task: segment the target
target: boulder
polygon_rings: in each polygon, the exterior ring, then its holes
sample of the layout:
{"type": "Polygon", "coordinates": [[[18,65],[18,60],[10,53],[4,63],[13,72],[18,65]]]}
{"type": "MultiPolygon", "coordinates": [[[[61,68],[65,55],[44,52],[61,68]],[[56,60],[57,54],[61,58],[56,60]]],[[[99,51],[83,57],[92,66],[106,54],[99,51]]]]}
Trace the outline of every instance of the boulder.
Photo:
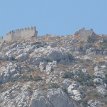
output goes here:
{"type": "Polygon", "coordinates": [[[73,99],[77,101],[83,100],[82,99],[82,95],[80,91],[79,90],[79,84],[75,82],[73,82],[68,88],[68,93],[72,99],[73,99]]]}
{"type": "Polygon", "coordinates": [[[40,62],[39,67],[40,71],[43,72],[46,68],[46,63],[44,62],[40,62]]]}
{"type": "Polygon", "coordinates": [[[102,107],[103,105],[100,101],[96,100],[90,100],[86,103],[88,103],[88,107],[102,107]]]}
{"type": "Polygon", "coordinates": [[[55,61],[51,62],[49,62],[46,66],[46,71],[48,74],[54,70],[54,69],[57,65],[56,66],[57,62],[55,61]]]}
{"type": "Polygon", "coordinates": [[[65,89],[66,89],[71,85],[72,81],[69,79],[64,79],[62,83],[62,87],[65,89]]]}
{"type": "Polygon", "coordinates": [[[100,71],[98,71],[94,73],[94,76],[100,78],[105,78],[105,76],[104,72],[100,71]]]}
{"type": "Polygon", "coordinates": [[[101,85],[96,87],[98,93],[100,93],[100,94],[105,96],[106,94],[107,96],[107,88],[106,90],[105,86],[101,85]]]}
{"type": "Polygon", "coordinates": [[[65,53],[58,51],[53,51],[51,52],[47,55],[46,60],[53,61],[57,61],[58,63],[67,64],[71,64],[69,63],[73,62],[74,58],[73,56],[67,53],[65,53]]]}
{"type": "Polygon", "coordinates": [[[78,83],[75,81],[73,81],[72,84],[69,85],[68,90],[69,94],[73,89],[78,89],[79,87],[79,83],[78,83]]]}
{"type": "Polygon", "coordinates": [[[27,53],[23,53],[19,55],[15,58],[20,61],[24,61],[28,59],[29,54],[27,53]]]}
{"type": "Polygon", "coordinates": [[[40,92],[36,91],[35,91],[34,95],[31,99],[31,102],[30,107],[80,107],[76,105],[73,101],[74,100],[70,100],[68,96],[67,97],[67,93],[66,95],[60,88],[56,89],[51,89],[46,92],[48,93],[46,93],[42,91],[42,93],[39,91],[40,92]]]}
{"type": "Polygon", "coordinates": [[[92,81],[96,84],[103,84],[103,80],[100,78],[96,78],[92,81]]]}

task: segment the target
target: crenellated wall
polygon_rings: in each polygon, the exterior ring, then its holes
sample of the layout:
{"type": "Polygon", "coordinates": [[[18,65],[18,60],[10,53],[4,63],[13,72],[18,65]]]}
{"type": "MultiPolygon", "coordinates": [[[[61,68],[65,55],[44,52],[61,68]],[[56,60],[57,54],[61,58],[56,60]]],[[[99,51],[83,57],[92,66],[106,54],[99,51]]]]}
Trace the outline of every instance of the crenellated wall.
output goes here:
{"type": "Polygon", "coordinates": [[[9,42],[12,41],[24,40],[33,39],[31,38],[36,39],[37,37],[37,33],[38,33],[36,29],[36,27],[27,27],[29,28],[25,28],[13,30],[6,34],[6,36],[2,39],[9,42]]]}

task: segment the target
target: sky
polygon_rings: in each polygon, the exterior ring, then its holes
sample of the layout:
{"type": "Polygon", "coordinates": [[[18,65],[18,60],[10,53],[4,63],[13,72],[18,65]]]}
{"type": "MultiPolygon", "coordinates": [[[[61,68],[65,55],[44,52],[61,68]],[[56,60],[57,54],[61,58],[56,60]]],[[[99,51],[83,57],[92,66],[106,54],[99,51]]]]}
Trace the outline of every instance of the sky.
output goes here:
{"type": "Polygon", "coordinates": [[[2,36],[4,35],[11,30],[17,29],[18,28],[22,28],[32,26],[36,26],[38,31],[39,35],[49,34],[60,35],[72,34],[79,29],[84,27],[88,29],[93,28],[96,33],[101,34],[107,34],[107,0],[0,0],[0,35],[2,36]]]}

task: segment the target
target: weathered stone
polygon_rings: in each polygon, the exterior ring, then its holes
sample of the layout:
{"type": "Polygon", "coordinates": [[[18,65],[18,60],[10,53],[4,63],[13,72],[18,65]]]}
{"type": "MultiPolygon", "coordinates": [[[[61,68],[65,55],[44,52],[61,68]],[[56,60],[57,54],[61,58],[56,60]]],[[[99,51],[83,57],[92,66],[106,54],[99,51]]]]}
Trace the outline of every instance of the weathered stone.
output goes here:
{"type": "Polygon", "coordinates": [[[71,98],[72,98],[77,101],[80,101],[82,98],[82,96],[79,90],[79,84],[75,82],[73,82],[68,88],[68,93],[70,94],[71,98]]]}
{"type": "Polygon", "coordinates": [[[96,78],[92,81],[96,84],[103,84],[103,80],[100,78],[96,78]]]}
{"type": "Polygon", "coordinates": [[[102,107],[103,105],[103,103],[99,102],[101,101],[95,100],[96,101],[92,100],[89,100],[88,103],[88,107],[102,107]]]}
{"type": "Polygon", "coordinates": [[[19,55],[14,59],[20,60],[18,61],[23,61],[27,60],[29,55],[27,54],[29,53],[23,53],[19,55]]]}
{"type": "Polygon", "coordinates": [[[107,95],[107,88],[106,90],[105,86],[101,85],[96,87],[98,92],[103,95],[105,95],[103,96],[107,95]]]}
{"type": "Polygon", "coordinates": [[[67,95],[60,89],[51,89],[49,90],[48,90],[47,94],[45,93],[36,92],[31,101],[31,106],[29,107],[77,107],[73,101],[69,99],[67,95]],[[44,93],[45,95],[47,97],[44,97],[44,93]]]}
{"type": "Polygon", "coordinates": [[[37,33],[36,28],[37,27],[30,27],[32,28],[19,29],[11,31],[8,33],[6,35],[3,39],[5,41],[10,42],[14,42],[20,40],[22,41],[23,40],[36,39],[38,31],[37,33]]]}
{"type": "Polygon", "coordinates": [[[105,78],[105,76],[104,72],[98,71],[94,73],[94,76],[100,78],[105,78]]]}

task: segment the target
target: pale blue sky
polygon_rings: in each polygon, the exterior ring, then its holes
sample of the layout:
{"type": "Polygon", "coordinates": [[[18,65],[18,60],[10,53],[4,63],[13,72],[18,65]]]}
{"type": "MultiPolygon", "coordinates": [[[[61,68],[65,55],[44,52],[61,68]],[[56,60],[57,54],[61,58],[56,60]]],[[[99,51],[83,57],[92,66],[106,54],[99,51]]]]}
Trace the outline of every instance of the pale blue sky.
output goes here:
{"type": "Polygon", "coordinates": [[[107,34],[107,0],[0,0],[0,35],[3,35],[9,31],[15,29],[23,27],[34,26],[36,26],[39,32],[39,35],[50,33],[53,34],[65,35],[66,34],[72,34],[77,30],[80,28],[84,27],[88,28],[92,28],[98,33],[103,33],[107,34]]]}

